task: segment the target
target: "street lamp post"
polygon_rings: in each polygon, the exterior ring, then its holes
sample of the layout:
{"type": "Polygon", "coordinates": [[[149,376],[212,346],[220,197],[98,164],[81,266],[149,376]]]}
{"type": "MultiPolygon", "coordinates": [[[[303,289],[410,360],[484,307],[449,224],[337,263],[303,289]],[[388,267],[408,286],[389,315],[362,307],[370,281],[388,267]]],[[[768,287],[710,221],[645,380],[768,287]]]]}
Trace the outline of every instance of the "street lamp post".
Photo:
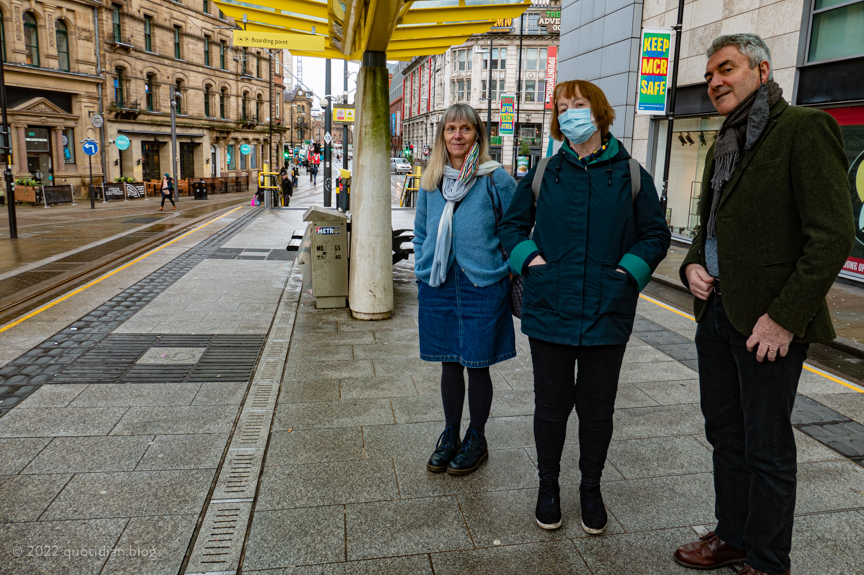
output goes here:
{"type": "MultiPolygon", "coordinates": [[[[3,145],[0,149],[0,153],[5,159],[6,165],[4,171],[4,178],[6,185],[6,200],[8,207],[8,211],[10,235],[10,239],[14,239],[18,237],[17,224],[17,217],[15,207],[14,191],[12,183],[11,152],[11,135],[9,129],[7,114],[7,97],[6,93],[4,63],[0,62],[0,108],[2,108],[2,125],[3,145]]],[[[18,155],[26,157],[26,151],[21,150],[18,155]]]]}
{"type": "Polygon", "coordinates": [[[171,143],[172,147],[171,152],[172,177],[174,182],[174,189],[173,194],[175,202],[179,200],[179,183],[177,177],[177,146],[176,123],[177,98],[182,98],[182,94],[178,93],[175,86],[171,84],[170,89],[171,126],[171,143]]]}

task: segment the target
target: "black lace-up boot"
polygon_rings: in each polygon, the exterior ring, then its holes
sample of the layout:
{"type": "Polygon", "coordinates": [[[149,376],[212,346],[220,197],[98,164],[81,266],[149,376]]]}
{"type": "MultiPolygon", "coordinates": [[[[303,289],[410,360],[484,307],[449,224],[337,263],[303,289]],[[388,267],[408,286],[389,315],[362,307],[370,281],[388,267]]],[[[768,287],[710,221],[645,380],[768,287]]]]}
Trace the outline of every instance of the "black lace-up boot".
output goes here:
{"type": "Polygon", "coordinates": [[[488,457],[488,451],[487,442],[482,432],[474,428],[469,427],[463,440],[461,448],[456,455],[450,462],[447,469],[448,473],[454,475],[466,475],[475,471],[488,457]]]}
{"type": "Polygon", "coordinates": [[[561,525],[562,521],[562,516],[560,506],[559,484],[557,480],[541,480],[540,485],[535,515],[537,523],[541,528],[548,530],[558,529],[561,525]]]}
{"type": "Polygon", "coordinates": [[[437,473],[442,473],[446,471],[447,467],[450,462],[458,452],[461,446],[459,424],[448,424],[438,439],[435,450],[427,464],[427,468],[430,472],[437,473]]]}

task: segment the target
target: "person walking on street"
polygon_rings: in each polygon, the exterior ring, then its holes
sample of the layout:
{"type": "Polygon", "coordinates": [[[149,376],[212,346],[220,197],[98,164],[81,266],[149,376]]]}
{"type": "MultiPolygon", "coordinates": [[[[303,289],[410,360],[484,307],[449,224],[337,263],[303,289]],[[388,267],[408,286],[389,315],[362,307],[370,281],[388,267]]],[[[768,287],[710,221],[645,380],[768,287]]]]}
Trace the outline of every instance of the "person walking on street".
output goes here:
{"type": "Polygon", "coordinates": [[[285,207],[289,206],[291,197],[293,196],[293,185],[290,177],[287,171],[283,168],[281,176],[281,186],[284,205],[285,207]]]}
{"type": "Polygon", "coordinates": [[[559,477],[569,415],[575,408],[579,422],[581,526],[590,534],[603,534],[609,522],[599,486],[613,432],[613,417],[620,370],[633,326],[639,293],[650,280],[653,271],[666,255],[671,236],[650,174],[637,163],[609,131],[616,115],[602,90],[590,82],[576,79],[555,86],[550,130],[553,138],[564,143],[558,153],[534,166],[521,181],[510,206],[502,220],[499,234],[513,271],[524,276],[521,332],[529,337],[534,375],[534,433],[540,482],[535,518],[542,529],[557,529],[562,523],[559,493],[559,477]]]}
{"type": "Polygon", "coordinates": [[[159,211],[163,210],[166,198],[170,201],[173,207],[172,209],[176,210],[176,205],[173,198],[174,184],[173,180],[168,173],[165,173],[161,183],[161,203],[159,211]]]}
{"type": "Polygon", "coordinates": [[[707,51],[706,77],[709,99],[725,119],[705,165],[699,210],[700,228],[680,269],[681,279],[693,294],[702,409],[706,435],[713,448],[716,528],[698,541],[677,548],[673,560],[686,567],[706,570],[744,561],[745,566],[737,575],[789,575],[796,492],[797,453],[790,417],[809,344],[831,341],[835,336],[825,297],[852,249],[854,232],[847,163],[839,125],[830,115],[817,109],[790,106],[782,97],[782,88],[773,80],[770,51],[764,41],[756,34],[736,34],[717,37],[707,51]]]}
{"type": "Polygon", "coordinates": [[[313,184],[313,186],[317,186],[318,167],[317,163],[313,163],[310,167],[310,172],[313,184]]]}
{"type": "Polygon", "coordinates": [[[516,356],[515,337],[509,301],[510,282],[508,269],[496,232],[500,216],[510,203],[516,184],[499,163],[491,160],[484,125],[474,109],[465,104],[454,104],[447,109],[436,131],[430,167],[423,175],[417,200],[414,228],[415,272],[418,282],[420,358],[426,361],[442,363],[441,388],[445,425],[427,465],[429,472],[465,475],[473,472],[489,457],[485,427],[490,411],[493,393],[490,366],[516,356]],[[471,423],[460,441],[460,427],[465,392],[464,369],[468,370],[468,400],[471,423]]]}

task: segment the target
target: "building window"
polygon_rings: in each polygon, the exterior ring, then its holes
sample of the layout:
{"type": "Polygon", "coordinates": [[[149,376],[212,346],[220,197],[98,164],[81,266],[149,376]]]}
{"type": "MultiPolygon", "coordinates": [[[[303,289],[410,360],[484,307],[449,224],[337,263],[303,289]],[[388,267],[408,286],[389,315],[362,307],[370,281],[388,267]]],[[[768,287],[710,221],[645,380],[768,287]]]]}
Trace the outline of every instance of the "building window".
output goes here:
{"type": "Polygon", "coordinates": [[[241,105],[241,117],[244,122],[248,121],[247,120],[247,108],[248,92],[244,92],[242,96],[241,105]]]}
{"type": "MultiPolygon", "coordinates": [[[[492,70],[505,70],[506,68],[507,48],[492,48],[491,52],[492,60],[491,64],[492,70]]],[[[483,69],[488,70],[489,52],[483,55],[483,69]]]]}
{"type": "Polygon", "coordinates": [[[260,54],[256,54],[256,77],[258,78],[262,78],[261,71],[261,59],[260,54]]]}
{"type": "Polygon", "coordinates": [[[247,75],[247,65],[248,51],[246,47],[242,47],[241,66],[241,71],[243,76],[247,75]]]}
{"type": "Polygon", "coordinates": [[[175,92],[176,112],[177,115],[183,115],[182,107],[185,94],[183,94],[182,85],[182,80],[177,79],[175,83],[175,92]],[[178,94],[182,97],[176,97],[178,94]]]}
{"type": "Polygon", "coordinates": [[[210,66],[210,36],[204,36],[204,62],[205,66],[210,66]]]}
{"type": "Polygon", "coordinates": [[[151,112],[154,111],[155,92],[155,88],[154,75],[149,73],[146,77],[145,87],[146,103],[146,109],[151,112]]]}
{"type": "Polygon", "coordinates": [[[122,36],[121,24],[120,15],[120,11],[121,7],[115,3],[112,7],[112,20],[114,39],[115,43],[120,43],[122,36]]]}
{"type": "Polygon", "coordinates": [[[468,49],[466,50],[459,50],[455,51],[453,59],[453,71],[472,71],[472,49],[468,49]]]}
{"type": "Polygon", "coordinates": [[[205,14],[209,14],[209,0],[203,0],[203,11],[205,14]]]}
{"type": "Polygon", "coordinates": [[[250,169],[257,169],[257,156],[258,146],[256,143],[251,145],[252,150],[250,154],[250,169]]]}
{"type": "Polygon", "coordinates": [[[35,19],[31,13],[27,12],[23,15],[24,35],[26,54],[26,64],[35,67],[39,67],[39,56],[38,33],[37,24],[35,19]]]}
{"type": "Polygon", "coordinates": [[[240,169],[243,170],[247,169],[247,155],[243,154],[241,150],[240,157],[240,169]]]}
{"type": "Polygon", "coordinates": [[[211,97],[210,89],[210,85],[204,87],[204,105],[205,117],[210,117],[210,95],[211,97]]]}
{"type": "Polygon", "coordinates": [[[220,69],[225,70],[225,59],[226,45],[225,41],[220,41],[220,69]]]}
{"type": "Polygon", "coordinates": [[[261,110],[263,106],[263,96],[259,95],[257,98],[256,103],[256,114],[255,119],[257,122],[261,122],[262,118],[261,114],[261,110]]]}
{"type": "Polygon", "coordinates": [[[122,108],[124,105],[124,94],[123,85],[124,81],[122,68],[115,69],[114,90],[114,97],[115,103],[118,107],[122,108]]]}
{"type": "Polygon", "coordinates": [[[180,34],[181,30],[179,26],[174,26],[174,47],[175,59],[181,59],[181,55],[180,34]]]}
{"type": "Polygon", "coordinates": [[[545,81],[536,81],[530,80],[524,82],[523,99],[524,102],[543,102],[545,99],[545,81]]]}
{"type": "Polygon", "coordinates": [[[75,164],[75,147],[74,128],[64,128],[63,134],[66,138],[66,143],[63,148],[64,158],[64,164],[75,164]]]}
{"type": "Polygon", "coordinates": [[[69,52],[68,35],[66,26],[62,21],[58,20],[55,24],[55,34],[58,54],[59,66],[60,70],[66,71],[70,71],[70,61],[69,52]]]}
{"type": "Polygon", "coordinates": [[[471,97],[471,79],[467,80],[457,80],[454,85],[455,86],[453,94],[454,94],[453,100],[457,102],[470,101],[471,97]]]}
{"type": "Polygon", "coordinates": [[[504,92],[505,80],[492,80],[491,85],[491,95],[487,94],[487,80],[481,80],[481,98],[485,99],[490,97],[494,101],[498,99],[499,89],[500,86],[500,92],[504,92]]]}
{"type": "Polygon", "coordinates": [[[144,27],[144,35],[145,51],[152,52],[152,17],[148,16],[145,16],[144,27]]]}
{"type": "Polygon", "coordinates": [[[229,170],[236,170],[236,162],[235,145],[229,144],[227,147],[227,164],[229,170]]]}
{"type": "Polygon", "coordinates": [[[219,100],[220,116],[221,119],[227,119],[226,112],[226,95],[227,89],[223,87],[220,92],[219,100]]]}
{"type": "Polygon", "coordinates": [[[809,48],[808,61],[812,62],[853,56],[864,54],[864,0],[853,2],[846,0],[815,0],[812,15],[810,44],[809,48]]]}

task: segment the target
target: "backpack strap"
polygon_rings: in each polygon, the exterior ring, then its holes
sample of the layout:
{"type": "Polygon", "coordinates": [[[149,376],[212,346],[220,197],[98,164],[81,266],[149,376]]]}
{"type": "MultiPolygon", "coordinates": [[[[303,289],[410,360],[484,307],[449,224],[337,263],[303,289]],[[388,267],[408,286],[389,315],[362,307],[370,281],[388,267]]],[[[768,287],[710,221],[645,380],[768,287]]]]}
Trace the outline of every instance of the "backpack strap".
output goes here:
{"type": "MultiPolygon", "coordinates": [[[[640,165],[638,161],[631,157],[628,161],[630,172],[631,180],[632,200],[635,202],[637,196],[641,190],[641,178],[640,165]]],[[[536,200],[536,193],[535,195],[535,202],[536,200]]]]}
{"type": "Polygon", "coordinates": [[[543,177],[546,168],[551,158],[552,157],[546,157],[539,160],[532,182],[532,188],[534,203],[536,207],[539,196],[543,177]]]}

